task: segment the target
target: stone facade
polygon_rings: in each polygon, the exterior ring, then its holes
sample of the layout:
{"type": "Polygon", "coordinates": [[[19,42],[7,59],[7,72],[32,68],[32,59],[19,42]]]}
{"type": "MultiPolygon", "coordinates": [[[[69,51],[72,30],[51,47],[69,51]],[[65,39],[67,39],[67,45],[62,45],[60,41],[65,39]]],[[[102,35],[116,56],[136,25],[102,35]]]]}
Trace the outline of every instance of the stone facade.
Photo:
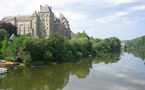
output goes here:
{"type": "Polygon", "coordinates": [[[49,34],[54,32],[57,33],[61,34],[70,38],[74,35],[72,31],[70,29],[69,23],[67,19],[66,19],[61,13],[59,18],[56,17],[52,11],[51,7],[47,6],[49,5],[45,5],[41,6],[40,4],[40,11],[38,12],[36,12],[29,16],[15,16],[5,17],[1,20],[8,23],[11,23],[17,27],[17,34],[20,35],[30,34],[34,37],[49,37],[49,34]]]}

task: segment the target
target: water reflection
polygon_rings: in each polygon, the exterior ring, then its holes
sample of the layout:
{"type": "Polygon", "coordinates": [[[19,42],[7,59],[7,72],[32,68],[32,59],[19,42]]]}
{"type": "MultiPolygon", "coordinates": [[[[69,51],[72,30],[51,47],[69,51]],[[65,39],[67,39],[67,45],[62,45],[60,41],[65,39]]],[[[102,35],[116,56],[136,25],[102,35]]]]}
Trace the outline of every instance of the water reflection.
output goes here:
{"type": "Polygon", "coordinates": [[[95,58],[93,58],[93,62],[96,64],[102,63],[102,62],[106,64],[117,63],[120,59],[120,54],[122,53],[118,52],[114,52],[116,53],[111,53],[105,54],[98,56],[95,58]]]}
{"type": "Polygon", "coordinates": [[[0,74],[0,79],[5,78],[7,75],[8,74],[0,74]]]}
{"type": "Polygon", "coordinates": [[[138,49],[134,49],[132,50],[127,50],[127,52],[132,54],[136,57],[138,57],[142,59],[143,60],[145,60],[145,50],[138,49]]]}
{"type": "Polygon", "coordinates": [[[28,69],[12,71],[8,74],[7,78],[1,79],[0,82],[0,88],[2,88],[6,89],[11,88],[13,90],[52,90],[63,89],[66,85],[68,83],[70,74],[73,75],[77,76],[79,78],[86,78],[90,71],[90,68],[92,68],[92,63],[88,60],[82,60],[76,63],[68,63],[56,65],[49,66],[45,66],[34,69],[28,69]]]}
{"type": "MultiPolygon", "coordinates": [[[[126,52],[133,54],[134,56],[139,58],[143,60],[144,62],[145,60],[145,50],[138,49],[136,50],[129,50],[126,52]]],[[[144,64],[145,66],[145,61],[144,64]]]]}
{"type": "Polygon", "coordinates": [[[117,53],[113,54],[107,54],[101,55],[95,58],[85,59],[79,60],[78,62],[66,63],[55,65],[47,66],[43,66],[33,69],[27,69],[29,68],[15,70],[11,70],[8,74],[6,78],[0,79],[0,89],[11,90],[56,90],[60,89],[60,90],[64,88],[69,82],[70,76],[75,76],[79,79],[83,79],[87,78],[87,77],[90,73],[90,71],[92,68],[93,63],[97,64],[99,63],[103,63],[107,64],[114,63],[118,62],[120,59],[120,53],[117,53]]]}

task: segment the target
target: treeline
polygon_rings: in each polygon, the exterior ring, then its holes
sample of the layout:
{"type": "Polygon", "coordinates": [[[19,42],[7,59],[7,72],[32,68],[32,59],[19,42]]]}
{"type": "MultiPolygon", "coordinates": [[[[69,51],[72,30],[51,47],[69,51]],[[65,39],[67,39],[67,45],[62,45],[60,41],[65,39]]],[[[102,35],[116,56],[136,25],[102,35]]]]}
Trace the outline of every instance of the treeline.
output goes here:
{"type": "Polygon", "coordinates": [[[129,41],[126,41],[126,45],[127,49],[145,49],[145,36],[143,36],[129,41]]]}
{"type": "Polygon", "coordinates": [[[38,64],[48,64],[54,62],[60,62],[71,61],[75,59],[86,57],[95,56],[99,54],[120,50],[120,41],[119,39],[115,37],[104,39],[104,40],[96,38],[89,37],[85,32],[81,32],[83,33],[77,33],[72,39],[68,39],[67,37],[54,33],[50,34],[49,38],[34,38],[28,35],[24,35],[17,37],[11,42],[10,42],[6,36],[4,39],[3,41],[2,39],[2,46],[0,50],[1,58],[6,60],[15,61],[23,63],[27,65],[38,64]]]}

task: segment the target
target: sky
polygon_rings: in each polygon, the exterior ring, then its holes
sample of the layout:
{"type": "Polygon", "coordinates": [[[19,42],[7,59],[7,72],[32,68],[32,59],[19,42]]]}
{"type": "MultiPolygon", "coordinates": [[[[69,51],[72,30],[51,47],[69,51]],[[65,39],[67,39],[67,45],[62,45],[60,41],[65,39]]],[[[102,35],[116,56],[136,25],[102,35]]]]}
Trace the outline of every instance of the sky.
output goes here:
{"type": "Polygon", "coordinates": [[[49,4],[47,5],[51,6],[53,11],[58,18],[60,13],[60,12],[67,18],[70,24],[70,26],[71,30],[75,33],[85,31],[88,35],[93,37],[96,38],[103,38],[101,39],[112,37],[117,37],[122,40],[129,40],[145,35],[145,0],[0,0],[0,11],[1,11],[0,15],[0,19],[1,19],[5,16],[9,16],[28,15],[32,15],[35,11],[39,11],[39,9],[40,5],[49,4]]]}

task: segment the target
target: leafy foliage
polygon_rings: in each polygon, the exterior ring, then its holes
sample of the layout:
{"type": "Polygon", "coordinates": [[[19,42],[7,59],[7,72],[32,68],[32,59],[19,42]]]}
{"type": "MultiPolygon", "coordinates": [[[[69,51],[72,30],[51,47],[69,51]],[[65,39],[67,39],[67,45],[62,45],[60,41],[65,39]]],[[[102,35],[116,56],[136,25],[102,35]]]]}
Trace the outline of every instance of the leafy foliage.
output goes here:
{"type": "Polygon", "coordinates": [[[145,36],[143,36],[138,38],[137,38],[126,42],[126,47],[129,49],[145,49],[145,36]]]}
{"type": "Polygon", "coordinates": [[[113,51],[120,50],[120,41],[119,39],[114,37],[112,38],[108,38],[104,40],[99,39],[90,37],[84,32],[80,33],[77,33],[72,39],[68,39],[67,37],[54,33],[50,34],[49,38],[35,38],[31,37],[28,35],[23,35],[16,38],[9,44],[7,39],[4,39],[1,51],[3,59],[20,62],[24,63],[25,65],[40,64],[48,64],[54,62],[58,62],[71,61],[74,59],[76,59],[84,57],[94,56],[98,55],[102,53],[112,52],[113,51]]]}
{"type": "Polygon", "coordinates": [[[76,56],[74,57],[86,57],[90,55],[92,50],[91,46],[92,48],[92,42],[91,44],[90,38],[87,34],[83,32],[84,33],[78,33],[73,37],[75,38],[72,38],[69,42],[71,49],[72,50],[74,55],[76,56]]]}
{"type": "Polygon", "coordinates": [[[8,32],[4,29],[0,29],[0,47],[2,47],[2,42],[4,39],[4,38],[9,36],[8,32]]]}
{"type": "Polygon", "coordinates": [[[144,54],[145,50],[145,36],[143,36],[138,38],[128,41],[130,40],[126,41],[125,40],[127,51],[127,52],[131,53],[135,56],[141,58],[143,60],[145,60],[145,52],[144,54]]]}

